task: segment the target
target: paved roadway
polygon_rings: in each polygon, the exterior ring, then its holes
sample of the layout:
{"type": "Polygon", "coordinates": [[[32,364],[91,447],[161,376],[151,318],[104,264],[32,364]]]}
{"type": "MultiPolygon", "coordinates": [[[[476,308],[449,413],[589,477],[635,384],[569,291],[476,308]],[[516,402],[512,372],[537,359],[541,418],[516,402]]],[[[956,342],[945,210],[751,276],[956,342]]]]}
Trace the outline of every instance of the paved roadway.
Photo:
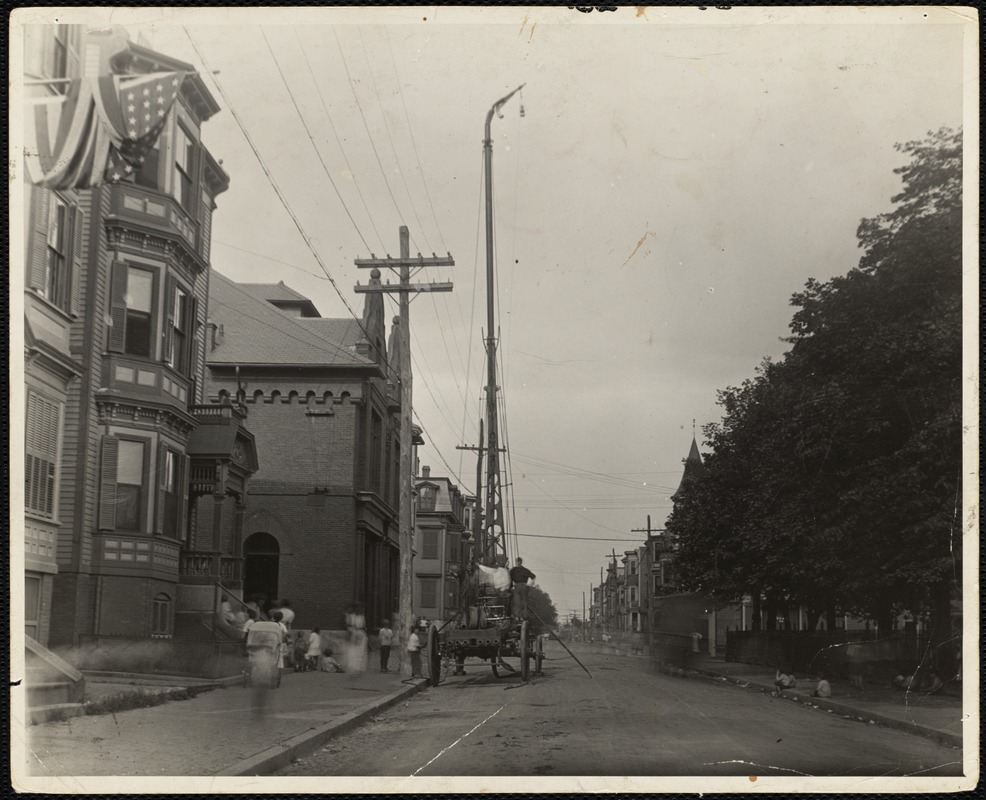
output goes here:
{"type": "Polygon", "coordinates": [[[546,652],[545,675],[524,685],[518,677],[495,679],[488,665],[469,661],[466,677],[452,677],[345,736],[331,740],[324,749],[276,774],[286,776],[486,776],[499,774],[553,776],[866,776],[961,776],[961,752],[915,735],[852,721],[765,694],[701,679],[672,677],[654,671],[644,659],[601,654],[577,654],[594,675],[592,679],[553,641],[546,652]]]}

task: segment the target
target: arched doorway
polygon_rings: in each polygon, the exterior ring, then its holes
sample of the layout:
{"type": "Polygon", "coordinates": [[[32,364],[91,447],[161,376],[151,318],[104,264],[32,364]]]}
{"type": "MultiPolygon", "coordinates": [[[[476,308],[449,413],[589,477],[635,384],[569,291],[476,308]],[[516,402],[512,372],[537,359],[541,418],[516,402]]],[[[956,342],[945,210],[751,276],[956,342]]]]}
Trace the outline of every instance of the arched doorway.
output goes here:
{"type": "Polygon", "coordinates": [[[244,572],[243,593],[245,601],[263,596],[268,604],[278,600],[279,546],[277,541],[272,535],[263,532],[258,532],[249,536],[244,543],[244,572]]]}

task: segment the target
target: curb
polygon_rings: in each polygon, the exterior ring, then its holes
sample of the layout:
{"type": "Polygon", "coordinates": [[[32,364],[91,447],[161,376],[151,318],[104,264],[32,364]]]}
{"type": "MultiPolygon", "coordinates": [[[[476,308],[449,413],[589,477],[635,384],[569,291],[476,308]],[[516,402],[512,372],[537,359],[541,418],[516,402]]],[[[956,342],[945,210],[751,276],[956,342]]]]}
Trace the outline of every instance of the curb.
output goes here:
{"type": "MultiPolygon", "coordinates": [[[[855,721],[864,722],[871,721],[885,727],[919,735],[933,740],[939,743],[961,749],[963,745],[963,735],[949,733],[927,726],[859,709],[831,700],[809,696],[788,690],[784,690],[779,693],[781,697],[797,702],[802,705],[817,706],[818,708],[838,713],[855,721]]],[[[721,679],[740,687],[758,689],[767,693],[778,692],[775,687],[745,679],[705,670],[694,669],[690,671],[708,678],[721,679]]]]}
{"type": "Polygon", "coordinates": [[[215,776],[256,776],[268,774],[287,766],[294,760],[317,751],[325,742],[358,726],[373,716],[420,692],[428,686],[427,678],[421,680],[375,702],[369,706],[358,711],[349,712],[330,722],[325,723],[313,729],[292,737],[277,745],[214,773],[215,776]]]}

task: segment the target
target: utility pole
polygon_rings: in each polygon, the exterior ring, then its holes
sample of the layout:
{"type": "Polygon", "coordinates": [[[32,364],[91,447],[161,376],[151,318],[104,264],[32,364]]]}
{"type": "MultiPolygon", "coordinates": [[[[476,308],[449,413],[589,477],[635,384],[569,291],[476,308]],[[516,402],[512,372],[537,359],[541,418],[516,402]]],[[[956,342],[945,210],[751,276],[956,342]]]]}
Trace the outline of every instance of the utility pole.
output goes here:
{"type": "Polygon", "coordinates": [[[581,637],[582,641],[585,641],[586,617],[586,596],[583,590],[582,597],[582,626],[581,631],[582,635],[581,637]]]}
{"type": "Polygon", "coordinates": [[[472,524],[472,533],[474,544],[474,550],[480,547],[479,539],[482,526],[482,478],[483,456],[485,449],[483,445],[483,418],[479,419],[479,445],[464,445],[456,446],[456,449],[477,452],[476,494],[472,524]]]}
{"type": "Polygon", "coordinates": [[[398,638],[402,676],[410,678],[410,664],[405,655],[407,641],[412,620],[412,511],[413,469],[411,456],[412,444],[412,378],[409,321],[410,294],[425,292],[447,292],[453,289],[452,283],[410,284],[411,269],[435,266],[454,266],[452,256],[423,258],[420,252],[414,260],[410,257],[408,228],[402,225],[399,230],[400,256],[397,261],[389,257],[378,259],[371,253],[371,259],[356,259],[354,263],[359,268],[371,269],[371,286],[355,286],[356,293],[399,293],[400,359],[400,401],[401,405],[399,507],[399,551],[400,557],[398,638]],[[380,285],[381,268],[392,270],[399,275],[399,284],[380,285]]]}
{"type": "MultiPolygon", "coordinates": [[[[483,457],[486,450],[484,443],[484,423],[481,417],[479,423],[479,445],[464,445],[456,446],[457,450],[469,451],[478,453],[477,467],[475,510],[473,518],[473,529],[472,533],[474,541],[475,553],[480,554],[485,552],[484,545],[482,541],[483,521],[483,508],[482,477],[483,457]]],[[[498,452],[505,452],[505,448],[500,448],[498,452]]]]}

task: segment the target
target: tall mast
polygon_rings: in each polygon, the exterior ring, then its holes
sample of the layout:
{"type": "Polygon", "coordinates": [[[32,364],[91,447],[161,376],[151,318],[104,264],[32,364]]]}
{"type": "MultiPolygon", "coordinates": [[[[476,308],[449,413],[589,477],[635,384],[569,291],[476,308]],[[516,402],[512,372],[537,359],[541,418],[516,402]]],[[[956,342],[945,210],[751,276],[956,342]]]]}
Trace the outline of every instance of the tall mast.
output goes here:
{"type": "Polygon", "coordinates": [[[493,104],[487,114],[485,123],[484,156],[486,225],[487,305],[487,384],[486,388],[487,418],[486,453],[487,457],[486,500],[482,540],[479,544],[481,562],[489,565],[506,562],[506,546],[499,455],[500,451],[497,396],[495,319],[494,310],[494,245],[492,171],[492,149],[491,126],[493,117],[508,100],[522,88],[523,84],[493,104]]]}

